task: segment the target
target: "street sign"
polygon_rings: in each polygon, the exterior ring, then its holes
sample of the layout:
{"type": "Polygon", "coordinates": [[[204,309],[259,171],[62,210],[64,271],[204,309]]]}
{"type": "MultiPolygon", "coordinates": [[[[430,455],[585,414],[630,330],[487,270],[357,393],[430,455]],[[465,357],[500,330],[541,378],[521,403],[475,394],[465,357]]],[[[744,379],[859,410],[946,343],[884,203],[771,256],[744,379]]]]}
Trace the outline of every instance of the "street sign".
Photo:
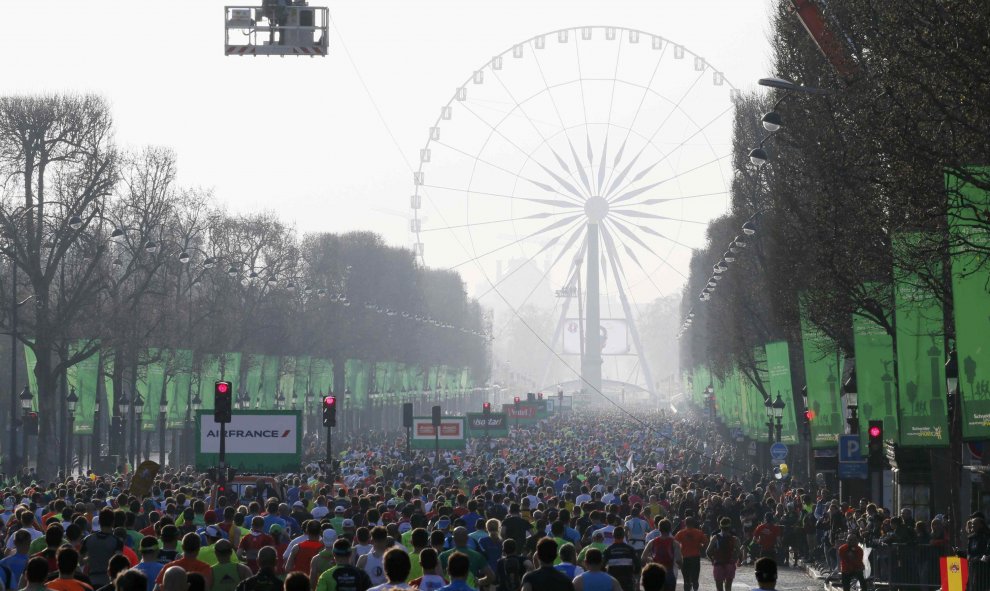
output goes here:
{"type": "Polygon", "coordinates": [[[865,461],[849,461],[845,462],[839,462],[838,467],[838,477],[841,479],[867,479],[869,471],[868,468],[868,463],[865,461]]]}
{"type": "Polygon", "coordinates": [[[757,448],[756,443],[755,441],[751,441],[748,448],[748,454],[754,457],[757,453],[757,448]]]}
{"type": "Polygon", "coordinates": [[[838,449],[839,462],[859,462],[863,460],[861,452],[860,437],[855,434],[849,434],[847,435],[840,435],[838,449]]]}
{"type": "Polygon", "coordinates": [[[786,445],[782,443],[778,442],[773,444],[770,448],[770,455],[773,460],[786,460],[788,453],[788,449],[786,445]]]}

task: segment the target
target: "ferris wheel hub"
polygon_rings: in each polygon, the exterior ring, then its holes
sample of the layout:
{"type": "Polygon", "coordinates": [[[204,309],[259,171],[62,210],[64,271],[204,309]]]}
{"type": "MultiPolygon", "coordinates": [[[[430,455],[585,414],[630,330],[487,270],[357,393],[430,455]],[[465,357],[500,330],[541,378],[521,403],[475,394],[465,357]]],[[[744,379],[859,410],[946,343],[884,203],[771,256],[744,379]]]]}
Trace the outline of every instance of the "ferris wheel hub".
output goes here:
{"type": "Polygon", "coordinates": [[[592,196],[586,200],[584,205],[585,213],[591,223],[598,223],[606,218],[609,211],[609,203],[604,197],[598,196],[592,196]]]}

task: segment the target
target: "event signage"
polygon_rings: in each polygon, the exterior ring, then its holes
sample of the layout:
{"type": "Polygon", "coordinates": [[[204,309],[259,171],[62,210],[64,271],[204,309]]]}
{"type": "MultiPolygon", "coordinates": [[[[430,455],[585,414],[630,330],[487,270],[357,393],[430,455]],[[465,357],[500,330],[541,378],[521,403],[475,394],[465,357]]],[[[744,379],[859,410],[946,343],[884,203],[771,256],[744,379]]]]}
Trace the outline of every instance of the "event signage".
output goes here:
{"type": "MultiPolygon", "coordinates": [[[[947,175],[946,182],[950,205],[948,219],[951,237],[952,287],[956,334],[956,348],[958,357],[959,387],[962,403],[962,422],[963,438],[971,440],[990,440],[990,347],[988,343],[990,332],[990,316],[988,312],[990,269],[981,253],[990,249],[990,234],[987,230],[986,211],[990,210],[990,193],[955,175],[947,175]]],[[[990,168],[974,168],[966,172],[986,181],[990,176],[990,168]]]]}
{"type": "Polygon", "coordinates": [[[834,448],[839,436],[842,432],[842,416],[839,410],[839,399],[841,372],[838,349],[834,342],[815,328],[807,315],[807,311],[802,305],[801,319],[803,351],[808,398],[813,417],[810,424],[813,448],[834,448]]]}
{"type": "Polygon", "coordinates": [[[521,404],[517,407],[513,404],[503,404],[502,411],[511,421],[534,422],[537,418],[537,407],[532,405],[521,404]]]}
{"type": "MultiPolygon", "coordinates": [[[[232,415],[232,421],[226,425],[226,463],[241,472],[260,472],[264,473],[297,471],[301,461],[302,437],[302,411],[256,411],[236,410],[232,415]]],[[[202,471],[217,465],[219,459],[220,425],[213,420],[213,409],[197,411],[196,468],[202,471]]]]}
{"type": "MultiPolygon", "coordinates": [[[[870,420],[884,420],[885,435],[899,444],[897,420],[898,392],[894,371],[893,341],[885,328],[862,312],[853,315],[852,322],[855,352],[856,383],[858,396],[859,417],[861,424],[865,424],[870,420]]],[[[890,286],[885,284],[863,284],[867,292],[877,294],[876,299],[887,312],[892,294],[890,286]]],[[[865,445],[867,437],[866,430],[862,428],[860,436],[865,445]]]]}
{"type": "Polygon", "coordinates": [[[504,437],[508,437],[508,424],[506,415],[503,413],[492,413],[486,417],[485,413],[467,413],[468,437],[504,437]]]}
{"type": "Polygon", "coordinates": [[[441,449],[464,449],[466,444],[465,433],[466,417],[443,417],[438,432],[437,428],[433,426],[431,417],[414,417],[413,421],[411,445],[411,449],[433,449],[438,442],[441,449]]]}
{"type": "MultiPolygon", "coordinates": [[[[893,241],[895,257],[895,317],[898,385],[901,394],[899,406],[900,443],[904,446],[943,446],[948,444],[948,430],[945,400],[945,380],[944,317],[941,300],[925,286],[918,274],[896,263],[906,256],[919,251],[926,235],[918,233],[895,234],[893,241]]],[[[941,275],[939,260],[927,262],[937,277],[941,275]]]]}
{"type": "Polygon", "coordinates": [[[782,419],[781,441],[786,444],[798,444],[797,428],[795,418],[795,410],[790,367],[788,342],[784,341],[777,341],[765,344],[768,373],[769,395],[775,399],[779,395],[785,403],[782,419]]]}

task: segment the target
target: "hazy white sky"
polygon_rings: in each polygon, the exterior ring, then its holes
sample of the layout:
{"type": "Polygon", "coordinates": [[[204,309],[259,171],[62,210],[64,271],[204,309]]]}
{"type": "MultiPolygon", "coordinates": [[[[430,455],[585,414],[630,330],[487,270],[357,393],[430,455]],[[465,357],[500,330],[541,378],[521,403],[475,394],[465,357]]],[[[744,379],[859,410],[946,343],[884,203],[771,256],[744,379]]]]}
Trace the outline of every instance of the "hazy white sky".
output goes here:
{"type": "Polygon", "coordinates": [[[310,4],[329,6],[334,24],[329,58],[243,58],[223,56],[223,2],[212,0],[173,0],[155,3],[144,0],[50,0],[43,2],[0,1],[7,27],[0,39],[0,93],[48,91],[95,92],[107,96],[113,105],[119,141],[126,146],[167,145],[178,152],[181,184],[208,187],[233,210],[273,209],[302,232],[371,229],[383,234],[391,244],[411,244],[408,219],[413,167],[440,108],[470,73],[498,53],[533,35],[570,26],[613,25],[642,29],[683,44],[704,57],[744,92],[769,71],[768,13],[773,0],[446,0],[345,0],[310,4]],[[380,119],[360,82],[362,77],[382,113],[380,119]]]}

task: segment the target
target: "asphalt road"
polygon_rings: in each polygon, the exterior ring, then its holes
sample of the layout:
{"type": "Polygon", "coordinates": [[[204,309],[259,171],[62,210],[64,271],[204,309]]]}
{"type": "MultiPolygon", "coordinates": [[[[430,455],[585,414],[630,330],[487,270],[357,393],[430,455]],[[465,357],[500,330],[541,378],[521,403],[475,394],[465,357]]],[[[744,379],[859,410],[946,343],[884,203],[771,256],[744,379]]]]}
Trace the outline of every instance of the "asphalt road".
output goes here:
{"type": "MultiPolygon", "coordinates": [[[[823,582],[815,580],[808,576],[803,568],[790,568],[782,567],[779,571],[777,586],[777,591],[823,591],[823,582]]],[[[749,591],[758,587],[756,582],[752,565],[739,567],[731,591],[749,591]]],[[[703,560],[700,581],[700,591],[715,591],[716,587],[712,578],[712,565],[708,562],[703,560]]],[[[678,591],[683,591],[683,581],[679,578],[677,587],[678,591]]]]}

